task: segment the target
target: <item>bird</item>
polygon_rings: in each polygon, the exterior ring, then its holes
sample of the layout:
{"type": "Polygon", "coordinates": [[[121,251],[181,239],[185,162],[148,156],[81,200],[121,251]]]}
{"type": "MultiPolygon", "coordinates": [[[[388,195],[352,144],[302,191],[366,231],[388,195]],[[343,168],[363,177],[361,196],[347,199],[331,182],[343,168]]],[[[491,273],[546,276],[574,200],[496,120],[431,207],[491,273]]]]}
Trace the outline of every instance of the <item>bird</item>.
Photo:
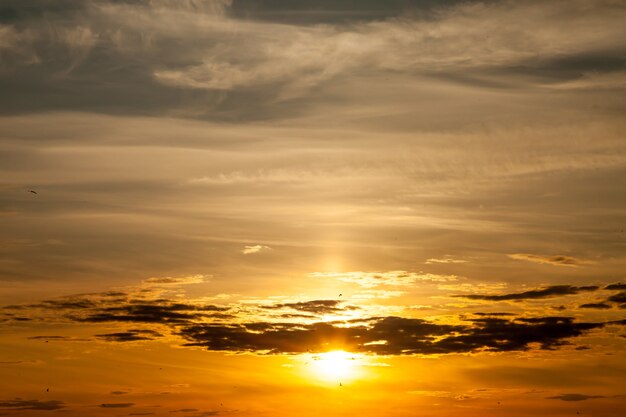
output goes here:
{"type": "Polygon", "coordinates": [[[35,194],[39,194],[34,190],[28,190],[28,192],[35,194]]]}
{"type": "Polygon", "coordinates": [[[46,388],[46,392],[49,392],[49,388],[46,388]]]}
{"type": "Polygon", "coordinates": [[[340,292],[339,297],[342,297],[342,294],[340,292]]]}

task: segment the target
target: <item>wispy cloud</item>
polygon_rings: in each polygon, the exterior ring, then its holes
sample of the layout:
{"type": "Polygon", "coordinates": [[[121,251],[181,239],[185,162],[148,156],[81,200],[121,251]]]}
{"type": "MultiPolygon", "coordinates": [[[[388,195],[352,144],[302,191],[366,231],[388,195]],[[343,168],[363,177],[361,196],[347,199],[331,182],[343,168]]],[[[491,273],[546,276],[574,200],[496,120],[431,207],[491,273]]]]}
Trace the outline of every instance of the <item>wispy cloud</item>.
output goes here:
{"type": "Polygon", "coordinates": [[[66,407],[63,401],[53,400],[42,401],[38,400],[29,400],[15,399],[13,400],[0,400],[0,410],[10,410],[14,411],[25,410],[52,411],[58,410],[62,409],[66,407]]]}
{"type": "Polygon", "coordinates": [[[550,397],[547,397],[547,399],[553,399],[571,402],[590,400],[589,399],[605,398],[604,396],[598,395],[591,395],[571,393],[569,394],[563,394],[550,397]]]}
{"type": "Polygon", "coordinates": [[[569,285],[555,285],[544,288],[515,293],[491,295],[475,294],[459,295],[455,295],[455,297],[465,298],[475,300],[501,301],[514,300],[538,299],[577,294],[583,292],[597,291],[600,287],[596,286],[582,286],[578,287],[569,285]]]}
{"type": "Polygon", "coordinates": [[[467,260],[461,259],[457,259],[449,255],[447,255],[441,258],[430,258],[425,261],[426,264],[459,264],[468,262],[467,260]]]}
{"type": "Polygon", "coordinates": [[[319,279],[324,278],[334,279],[340,281],[357,284],[362,287],[367,288],[374,288],[382,286],[410,286],[420,282],[426,282],[441,283],[457,281],[458,277],[454,275],[443,275],[419,272],[397,271],[375,272],[353,271],[349,272],[315,272],[308,275],[313,278],[319,279]]]}
{"type": "Polygon", "coordinates": [[[508,254],[511,259],[530,261],[536,263],[568,267],[575,267],[592,264],[595,262],[570,256],[560,255],[540,255],[524,253],[508,254]]]}
{"type": "Polygon", "coordinates": [[[205,282],[211,275],[190,275],[192,276],[172,277],[152,277],[147,279],[142,282],[149,286],[178,286],[194,284],[199,284],[205,282]]]}
{"type": "Polygon", "coordinates": [[[264,251],[272,250],[269,246],[263,245],[248,245],[243,248],[242,253],[246,255],[251,254],[255,254],[264,251]]]}

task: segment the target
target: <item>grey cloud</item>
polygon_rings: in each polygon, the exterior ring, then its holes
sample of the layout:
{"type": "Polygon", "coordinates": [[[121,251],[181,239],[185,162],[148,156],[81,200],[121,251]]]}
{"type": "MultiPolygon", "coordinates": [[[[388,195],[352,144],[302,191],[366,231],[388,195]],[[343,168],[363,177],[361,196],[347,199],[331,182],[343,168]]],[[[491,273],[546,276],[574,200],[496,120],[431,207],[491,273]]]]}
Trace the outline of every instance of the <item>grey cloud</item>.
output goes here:
{"type": "Polygon", "coordinates": [[[375,0],[324,0],[313,2],[302,0],[286,2],[271,0],[234,0],[228,14],[236,18],[272,21],[291,24],[340,24],[353,23],[357,21],[365,21],[380,20],[405,15],[432,15],[436,10],[460,3],[467,3],[467,0],[388,0],[383,2],[375,0]]]}
{"type": "Polygon", "coordinates": [[[582,286],[578,287],[569,285],[554,285],[542,289],[532,290],[517,293],[494,295],[468,294],[466,295],[455,295],[454,297],[476,300],[501,301],[547,298],[578,294],[578,293],[585,292],[595,291],[600,288],[597,286],[582,286]]]}
{"type": "Polygon", "coordinates": [[[75,316],[74,319],[78,321],[91,322],[132,322],[155,323],[182,323],[200,319],[204,317],[209,317],[214,314],[208,312],[219,312],[228,310],[228,308],[213,306],[197,306],[188,304],[176,303],[152,303],[142,301],[138,303],[112,307],[105,307],[91,312],[84,316],[75,316]]]}
{"type": "Polygon", "coordinates": [[[341,306],[342,302],[338,300],[312,300],[312,301],[288,303],[280,303],[262,307],[266,309],[285,309],[285,308],[317,314],[334,313],[342,311],[359,309],[358,307],[352,306],[341,306]]]}
{"type": "Polygon", "coordinates": [[[142,329],[133,329],[123,332],[112,333],[104,334],[100,334],[94,335],[97,337],[106,341],[113,342],[129,342],[136,341],[153,340],[156,338],[164,336],[158,332],[152,330],[142,329]]]}
{"type": "Polygon", "coordinates": [[[604,396],[594,395],[589,395],[572,393],[570,394],[563,394],[555,396],[549,397],[546,398],[549,399],[555,399],[559,400],[572,402],[573,401],[584,401],[590,399],[605,398],[604,396]]]}
{"type": "Polygon", "coordinates": [[[599,71],[609,72],[621,68],[618,54],[597,52],[620,50],[617,21],[624,11],[608,2],[599,2],[592,7],[581,1],[532,5],[516,2],[483,3],[418,1],[323,3],[312,6],[310,2],[278,3],[267,1],[175,2],[162,0],[157,2],[87,2],[83,7],[69,6],[72,2],[44,2],[35,7],[32,3],[11,2],[5,14],[9,20],[28,15],[19,28],[9,25],[16,46],[7,51],[15,58],[7,64],[8,75],[0,79],[4,100],[0,100],[0,111],[7,113],[70,109],[122,114],[160,114],[176,111],[187,116],[223,120],[245,120],[284,117],[302,113],[324,95],[313,93],[313,87],[342,78],[368,74],[363,68],[383,74],[438,74],[451,79],[467,72],[465,68],[499,68],[507,76],[516,77],[516,72],[507,68],[543,66],[551,79],[564,80],[599,71]],[[288,16],[287,20],[340,16],[361,21],[344,27],[336,24],[307,26],[281,25],[255,20],[255,16],[288,16]],[[546,9],[537,23],[520,23],[519,16],[529,12],[529,7],[546,9]],[[435,4],[438,11],[426,18],[419,13],[407,14],[403,19],[375,20],[407,11],[432,9],[435,4]],[[579,31],[580,26],[604,19],[602,31],[579,31]],[[546,29],[548,16],[561,12],[562,19],[548,21],[554,28],[546,29]],[[506,31],[492,30],[495,22],[505,24],[506,31]],[[490,48],[484,48],[481,41],[490,37],[490,48]],[[34,17],[39,14],[46,17],[45,24],[34,17]],[[239,31],[230,30],[233,23],[239,24],[239,31]],[[75,83],[81,84],[81,92],[76,94],[75,83]],[[234,46],[226,50],[222,46],[225,42],[234,46]],[[253,17],[250,21],[239,20],[243,16],[253,17]],[[544,27],[543,31],[533,31],[534,26],[544,27]],[[365,15],[373,17],[372,21],[363,21],[365,15]],[[186,49],[176,46],[185,41],[186,49]]]}
{"type": "Polygon", "coordinates": [[[37,400],[28,400],[16,399],[14,400],[8,400],[0,401],[0,409],[19,410],[27,410],[50,411],[61,410],[59,409],[65,408],[64,402],[56,400],[43,401],[37,400]]]}
{"type": "Polygon", "coordinates": [[[515,314],[511,313],[502,312],[486,313],[481,312],[477,312],[472,314],[483,317],[500,317],[515,316],[515,314]]]}
{"type": "Polygon", "coordinates": [[[606,286],[605,289],[610,290],[626,290],[626,283],[617,283],[615,284],[611,284],[606,286]]]}
{"type": "Polygon", "coordinates": [[[135,405],[134,403],[102,403],[104,404],[100,404],[99,407],[104,408],[127,408],[131,407],[135,405]]]}
{"type": "Polygon", "coordinates": [[[617,303],[626,303],[626,291],[623,291],[608,297],[607,301],[617,303]]]}
{"type": "MultiPolygon", "coordinates": [[[[31,309],[30,317],[23,317],[27,320],[49,318],[51,312],[56,317],[62,317],[70,321],[99,323],[108,322],[133,323],[151,323],[160,324],[185,323],[208,318],[219,318],[224,319],[233,317],[228,313],[229,307],[208,304],[176,302],[168,299],[143,299],[112,296],[110,291],[103,293],[68,297],[22,306],[18,305],[5,307],[20,311],[26,308],[31,309]]],[[[129,330],[136,333],[126,335],[129,339],[144,337],[157,336],[157,334],[147,330],[129,330]]],[[[100,335],[102,339],[107,337],[114,339],[116,334],[100,335]]],[[[51,340],[66,338],[63,336],[50,336],[51,340]]],[[[35,336],[36,339],[44,339],[48,336],[35,336]]],[[[124,338],[124,334],[117,334],[119,340],[124,338]]],[[[20,320],[16,317],[10,317],[11,320],[20,320]]]]}
{"type": "Polygon", "coordinates": [[[587,303],[579,306],[579,308],[592,309],[609,309],[612,307],[608,304],[604,303],[587,303]]]}
{"type": "Polygon", "coordinates": [[[350,327],[338,327],[328,323],[300,324],[281,323],[207,324],[185,326],[180,329],[180,335],[188,340],[187,346],[201,346],[211,350],[225,351],[285,353],[319,352],[340,346],[348,350],[384,355],[468,353],[482,351],[506,351],[527,350],[531,344],[539,344],[541,349],[554,349],[569,343],[568,339],[581,335],[591,330],[604,327],[604,323],[577,323],[570,317],[547,317],[528,319],[523,318],[508,320],[497,318],[485,318],[470,320],[471,325],[441,325],[422,320],[397,317],[384,317],[370,320],[369,325],[350,327]]]}
{"type": "MultiPolygon", "coordinates": [[[[443,324],[428,320],[391,316],[366,317],[347,321],[309,322],[314,316],[288,315],[283,322],[273,321],[271,313],[254,321],[250,320],[250,312],[225,313],[230,307],[170,301],[166,299],[146,300],[132,300],[100,297],[101,304],[86,309],[78,314],[74,304],[80,297],[73,297],[63,310],[64,303],[49,303],[40,305],[53,306],[55,315],[79,323],[146,323],[167,326],[173,334],[182,337],[185,346],[200,346],[209,350],[279,354],[288,353],[319,352],[339,347],[349,350],[382,355],[438,354],[516,351],[534,349],[554,349],[570,344],[570,340],[595,329],[601,329],[608,325],[624,325],[624,321],[598,322],[578,322],[570,317],[520,317],[507,312],[480,313],[461,318],[461,324],[443,324]]],[[[336,314],[357,308],[353,306],[342,306],[339,300],[313,300],[261,306],[260,310],[279,310],[288,309],[316,314],[336,314]]],[[[98,339],[109,342],[147,341],[160,337],[164,333],[151,329],[130,328],[119,332],[96,334],[98,339]]],[[[597,287],[556,286],[530,292],[497,296],[485,296],[501,300],[535,298],[576,293],[580,291],[594,291],[597,287]]],[[[38,314],[46,316],[47,309],[40,309],[38,314]]],[[[40,319],[34,314],[32,319],[40,319]]]]}
{"type": "Polygon", "coordinates": [[[591,263],[590,261],[585,260],[570,256],[560,255],[548,256],[532,254],[517,253],[508,255],[511,258],[519,260],[524,260],[537,263],[544,264],[548,264],[558,266],[566,266],[573,267],[577,266],[584,265],[591,263]]]}

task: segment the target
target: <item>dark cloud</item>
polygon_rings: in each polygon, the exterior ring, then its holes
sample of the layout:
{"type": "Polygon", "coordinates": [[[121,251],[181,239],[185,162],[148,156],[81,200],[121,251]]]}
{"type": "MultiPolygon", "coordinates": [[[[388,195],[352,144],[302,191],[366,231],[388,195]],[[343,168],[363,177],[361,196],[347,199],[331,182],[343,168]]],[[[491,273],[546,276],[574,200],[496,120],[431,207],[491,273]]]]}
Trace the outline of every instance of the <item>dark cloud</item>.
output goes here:
{"type": "Polygon", "coordinates": [[[608,297],[607,301],[613,302],[616,303],[626,303],[626,291],[613,295],[609,297],[608,297]]]}
{"type": "Polygon", "coordinates": [[[512,313],[501,312],[487,313],[477,312],[472,314],[479,316],[485,316],[490,317],[488,316],[500,317],[512,316],[516,315],[512,313]]]}
{"type": "Polygon", "coordinates": [[[210,350],[265,352],[274,353],[300,353],[310,351],[323,351],[339,347],[349,350],[385,355],[463,353],[485,351],[504,351],[527,350],[534,343],[542,349],[553,349],[568,343],[567,339],[578,336],[590,330],[604,327],[604,323],[577,323],[570,317],[519,318],[511,320],[489,317],[470,320],[468,325],[453,325],[439,324],[423,320],[397,317],[384,317],[370,320],[370,324],[350,327],[326,323],[303,324],[258,322],[243,324],[201,324],[182,327],[179,334],[188,341],[187,346],[203,346],[210,350]]]}
{"type": "Polygon", "coordinates": [[[611,284],[606,286],[605,289],[610,290],[626,290],[626,283],[617,283],[615,284],[611,284]]]}
{"type": "Polygon", "coordinates": [[[568,285],[555,285],[540,289],[527,291],[519,293],[504,294],[498,295],[481,295],[477,294],[459,295],[455,295],[454,297],[476,300],[502,301],[513,300],[535,299],[546,298],[577,294],[581,292],[596,291],[600,287],[596,286],[583,286],[579,287],[568,285]]]}
{"type": "MultiPolygon", "coordinates": [[[[40,303],[22,306],[18,305],[4,307],[18,310],[31,309],[30,315],[42,318],[46,316],[40,312],[53,312],[56,318],[61,316],[69,320],[79,322],[116,322],[139,323],[185,323],[207,318],[222,319],[232,318],[232,314],[227,314],[229,307],[201,304],[174,302],[167,299],[136,299],[118,298],[118,293],[114,292],[71,297],[55,300],[47,300],[40,303]]],[[[45,339],[45,336],[35,336],[34,339],[45,339]]],[[[59,339],[65,336],[55,336],[48,339],[59,339]]],[[[16,316],[10,320],[19,320],[16,316]]],[[[23,320],[32,320],[29,316],[23,320]]]]}
{"type": "Polygon", "coordinates": [[[10,400],[0,401],[0,409],[21,410],[55,411],[61,409],[65,407],[63,401],[53,400],[45,401],[33,400],[29,400],[16,399],[10,400]]]}
{"type": "Polygon", "coordinates": [[[112,333],[106,334],[100,334],[94,335],[97,337],[106,341],[121,342],[128,342],[146,340],[153,340],[156,338],[164,336],[156,331],[150,330],[134,329],[123,332],[112,333]]]}
{"type": "Polygon", "coordinates": [[[334,313],[345,310],[355,310],[359,307],[351,306],[340,307],[341,301],[335,300],[312,300],[312,301],[289,303],[276,304],[269,306],[263,306],[263,308],[270,309],[282,309],[286,308],[317,314],[334,313]]]}
{"type": "Polygon", "coordinates": [[[605,303],[586,303],[588,304],[583,304],[579,306],[580,308],[591,309],[609,309],[612,307],[611,306],[605,303]]]}
{"type": "Polygon", "coordinates": [[[70,0],[3,0],[0,10],[0,23],[9,24],[18,24],[25,21],[30,20],[40,19],[45,17],[52,18],[64,15],[68,15],[84,9],[88,2],[78,2],[70,0]]]}
{"type": "MultiPolygon", "coordinates": [[[[449,324],[420,319],[391,316],[365,317],[347,320],[309,322],[317,314],[335,314],[358,308],[354,306],[342,306],[339,300],[316,300],[260,306],[269,311],[289,309],[309,314],[282,314],[281,321],[273,321],[277,316],[270,314],[251,320],[248,312],[240,310],[236,313],[222,313],[233,308],[171,301],[167,299],[143,300],[136,299],[126,300],[112,299],[84,304],[89,307],[81,311],[75,307],[82,299],[75,298],[69,303],[42,303],[44,313],[50,308],[58,315],[79,323],[101,323],[105,322],[158,324],[166,327],[174,334],[182,337],[184,346],[200,346],[209,350],[222,351],[282,354],[326,351],[339,348],[373,354],[394,355],[465,353],[515,351],[533,349],[554,349],[570,343],[569,339],[609,324],[624,325],[623,320],[604,323],[577,322],[572,317],[556,316],[531,318],[521,317],[505,312],[478,312],[472,315],[460,317],[461,323],[449,324]],[[64,315],[64,305],[68,314],[64,315]]],[[[489,300],[515,300],[529,298],[537,298],[597,290],[595,286],[555,286],[521,293],[478,297],[489,300]]],[[[161,337],[165,333],[151,329],[132,328],[117,332],[96,334],[98,339],[108,342],[146,341],[161,337]]]]}
{"type": "Polygon", "coordinates": [[[372,0],[320,0],[316,1],[298,0],[288,2],[277,0],[234,0],[228,14],[235,18],[262,20],[293,24],[342,24],[363,21],[380,20],[403,15],[416,16],[414,15],[426,16],[438,9],[460,3],[467,3],[467,0],[388,0],[384,1],[372,0]]]}
{"type": "Polygon", "coordinates": [[[563,394],[555,396],[549,397],[546,398],[549,399],[554,399],[571,402],[576,401],[582,401],[590,399],[602,398],[606,398],[604,396],[594,395],[577,394],[573,393],[575,394],[563,394]]]}
{"type": "Polygon", "coordinates": [[[107,291],[109,292],[100,293],[99,295],[106,297],[125,297],[127,294],[123,292],[113,291],[107,291]]]}
{"type": "MultiPolygon", "coordinates": [[[[211,305],[197,305],[178,303],[169,303],[164,300],[146,301],[141,300],[120,306],[106,307],[100,308],[82,317],[74,317],[75,321],[96,322],[121,322],[166,323],[183,323],[213,316],[205,312],[219,312],[228,310],[228,308],[211,305]]],[[[229,317],[222,314],[216,313],[221,317],[229,317]]]]}
{"type": "MultiPolygon", "coordinates": [[[[311,84],[325,84],[333,79],[369,74],[435,74],[443,79],[458,80],[482,88],[519,87],[519,78],[529,73],[546,82],[576,80],[590,74],[618,72],[625,68],[620,41],[604,42],[594,48],[584,41],[576,48],[568,41],[573,29],[565,18],[563,34],[539,43],[536,50],[518,51],[510,45],[522,45],[515,40],[526,40],[530,46],[543,39],[527,38],[542,21],[528,22],[504,35],[489,28],[502,18],[517,22],[528,10],[526,5],[501,5],[496,1],[482,1],[479,8],[468,7],[469,0],[310,1],[246,0],[198,2],[96,0],[86,2],[66,1],[26,1],[6,0],[0,8],[0,19],[9,29],[1,50],[0,85],[0,113],[12,114],[54,111],[86,111],[122,115],[159,115],[175,113],[190,117],[224,121],[264,120],[301,115],[312,108],[311,104],[325,96],[308,88],[311,84]],[[240,25],[243,31],[225,32],[208,25],[195,25],[202,14],[240,25]],[[489,50],[469,46],[484,38],[492,39],[489,50]],[[458,38],[467,35],[468,48],[458,49],[458,38]],[[171,19],[163,19],[165,7],[186,13],[171,13],[171,19]],[[368,43],[382,47],[362,50],[355,45],[368,43]],[[345,38],[354,39],[355,48],[344,48],[345,38]],[[141,23],[128,17],[136,13],[146,17],[141,23]],[[257,25],[247,25],[239,19],[257,20],[257,25]],[[459,29],[459,17],[470,30],[459,29]],[[283,55],[283,51],[298,51],[297,56],[283,55]],[[467,66],[477,70],[468,76],[467,66]],[[297,25],[321,24],[314,28],[297,25]],[[554,43],[555,48],[538,48],[554,43]],[[484,31],[474,32],[476,27],[485,27],[484,31]],[[422,24],[433,25],[420,31],[422,24]]],[[[577,3],[561,10],[561,15],[588,13],[592,22],[606,15],[608,6],[582,7],[577,3]]],[[[563,265],[579,264],[574,258],[561,257],[546,262],[563,265]]],[[[546,6],[545,16],[553,15],[563,5],[546,6]]],[[[607,21],[608,39],[615,31],[607,21]]]]}
{"type": "Polygon", "coordinates": [[[34,304],[29,307],[39,308],[58,309],[87,309],[92,308],[96,306],[95,302],[88,299],[80,298],[75,299],[46,300],[39,304],[34,304]]]}
{"type": "Polygon", "coordinates": [[[563,266],[574,267],[591,263],[586,260],[570,256],[560,255],[555,255],[549,256],[532,254],[522,253],[518,253],[514,254],[509,254],[508,256],[513,259],[522,260],[528,261],[536,263],[553,265],[558,266],[563,266]]]}
{"type": "Polygon", "coordinates": [[[134,403],[102,403],[104,404],[100,404],[99,407],[104,408],[128,408],[134,406],[134,403]]]}
{"type": "MultiPolygon", "coordinates": [[[[587,73],[607,73],[621,71],[626,68],[626,58],[620,51],[604,51],[588,53],[574,54],[549,58],[540,58],[506,70],[542,77],[547,81],[560,81],[580,78],[582,76],[587,73]]],[[[575,265],[578,263],[576,258],[561,256],[548,259],[556,263],[563,263],[575,265]]]]}

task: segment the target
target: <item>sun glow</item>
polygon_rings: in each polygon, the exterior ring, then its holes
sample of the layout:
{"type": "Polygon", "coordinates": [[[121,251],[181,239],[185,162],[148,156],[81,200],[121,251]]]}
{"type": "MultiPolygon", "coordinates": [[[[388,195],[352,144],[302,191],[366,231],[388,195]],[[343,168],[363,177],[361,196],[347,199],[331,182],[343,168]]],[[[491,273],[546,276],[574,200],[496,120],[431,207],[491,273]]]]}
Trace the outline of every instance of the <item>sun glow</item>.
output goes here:
{"type": "Polygon", "coordinates": [[[360,369],[361,359],[358,355],[340,350],[336,350],[315,355],[312,356],[310,362],[311,370],[320,378],[324,380],[337,382],[339,383],[357,378],[360,373],[360,369]]]}

